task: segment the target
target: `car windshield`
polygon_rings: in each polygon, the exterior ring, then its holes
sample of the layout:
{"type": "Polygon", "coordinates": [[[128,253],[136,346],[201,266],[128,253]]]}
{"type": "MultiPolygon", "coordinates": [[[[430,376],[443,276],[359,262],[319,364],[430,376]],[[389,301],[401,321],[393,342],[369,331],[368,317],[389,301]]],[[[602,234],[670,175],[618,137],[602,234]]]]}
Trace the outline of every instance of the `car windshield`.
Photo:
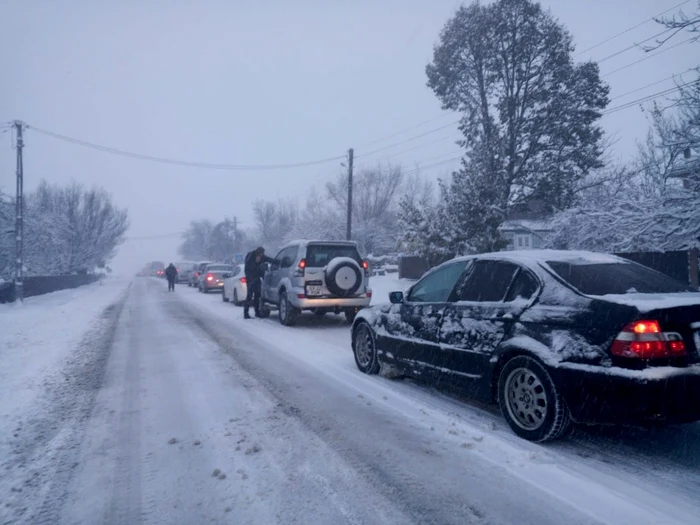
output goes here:
{"type": "Polygon", "coordinates": [[[550,261],[546,264],[560,277],[577,290],[586,295],[595,295],[644,293],[649,294],[687,292],[697,291],[663,274],[641,265],[623,262],[617,263],[576,264],[558,261],[550,261]]]}
{"type": "Polygon", "coordinates": [[[333,259],[339,257],[345,257],[350,258],[361,264],[362,260],[356,247],[352,245],[315,244],[307,245],[306,256],[306,267],[324,267],[333,259]]]}

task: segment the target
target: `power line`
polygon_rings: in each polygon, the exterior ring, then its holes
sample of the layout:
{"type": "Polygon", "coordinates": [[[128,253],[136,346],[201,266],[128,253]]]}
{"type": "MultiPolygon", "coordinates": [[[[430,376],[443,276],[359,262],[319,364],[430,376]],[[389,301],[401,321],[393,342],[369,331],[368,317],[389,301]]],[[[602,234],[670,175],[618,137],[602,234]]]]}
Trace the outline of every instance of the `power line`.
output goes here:
{"type": "Polygon", "coordinates": [[[655,57],[659,55],[669,51],[681,45],[688,43],[694,39],[692,37],[690,38],[675,44],[660,51],[644,57],[638,60],[616,69],[603,75],[602,78],[605,78],[613,74],[633,66],[639,63],[655,57]]]}
{"type": "Polygon", "coordinates": [[[657,18],[690,2],[690,0],[686,0],[682,2],[637,24],[622,31],[579,52],[576,56],[580,56],[582,54],[592,50],[600,46],[613,40],[618,37],[628,33],[633,30],[657,18]]]}
{"type": "Polygon", "coordinates": [[[659,37],[674,30],[675,29],[671,28],[662,31],[637,43],[635,43],[621,50],[611,54],[603,58],[595,61],[599,64],[608,60],[612,58],[620,55],[628,51],[639,47],[639,45],[659,37]]]}
{"type": "Polygon", "coordinates": [[[401,135],[406,132],[415,130],[425,125],[442,119],[448,116],[454,116],[450,114],[442,114],[442,115],[426,120],[420,123],[410,127],[401,130],[381,138],[377,139],[371,141],[360,145],[360,148],[363,148],[401,135]]]}
{"type": "Polygon", "coordinates": [[[47,136],[89,148],[108,153],[136,159],[165,164],[205,169],[222,170],[265,170],[286,169],[309,166],[328,163],[344,159],[346,155],[342,155],[310,161],[284,164],[272,164],[268,165],[256,164],[247,165],[243,164],[217,164],[201,162],[193,162],[149,155],[131,152],[84,141],[32,126],[26,124],[26,128],[47,136]]]}
{"type": "MultiPolygon", "coordinates": [[[[610,101],[612,101],[643,90],[668,81],[673,79],[676,77],[673,75],[666,78],[646,85],[627,92],[616,96],[611,98],[610,101]]],[[[695,69],[691,68],[679,74],[679,76],[694,70],[695,69]]]]}
{"type": "Polygon", "coordinates": [[[440,166],[443,165],[448,164],[457,160],[461,160],[463,158],[460,156],[456,156],[451,158],[440,161],[422,166],[418,166],[417,168],[402,173],[405,175],[408,175],[422,171],[422,170],[440,166]]]}
{"type": "Polygon", "coordinates": [[[384,158],[390,158],[394,157],[433,145],[439,143],[446,143],[452,139],[451,145],[462,136],[461,135],[457,136],[452,135],[448,137],[440,137],[434,140],[424,143],[419,144],[410,148],[404,149],[397,152],[392,153],[383,157],[384,158]]]}
{"type": "Polygon", "coordinates": [[[603,115],[607,115],[636,105],[640,103],[646,102],[680,90],[685,87],[694,85],[700,83],[700,79],[695,81],[684,84],[655,93],[620,105],[606,110],[602,112],[603,115]]]}
{"type": "Polygon", "coordinates": [[[355,155],[355,158],[366,157],[374,154],[400,145],[434,133],[441,130],[449,127],[460,122],[460,119],[459,119],[450,123],[428,131],[418,135],[410,137],[401,141],[376,149],[365,153],[360,155],[355,155]]]}

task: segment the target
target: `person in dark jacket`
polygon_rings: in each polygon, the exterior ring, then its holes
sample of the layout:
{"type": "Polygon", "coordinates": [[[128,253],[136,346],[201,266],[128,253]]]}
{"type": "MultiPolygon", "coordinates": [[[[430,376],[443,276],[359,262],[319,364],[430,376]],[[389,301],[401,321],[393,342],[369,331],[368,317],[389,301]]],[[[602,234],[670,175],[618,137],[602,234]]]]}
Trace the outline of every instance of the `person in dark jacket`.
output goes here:
{"type": "Polygon", "coordinates": [[[273,263],[275,260],[265,255],[265,251],[263,247],[260,247],[248,253],[245,258],[245,267],[244,267],[247,286],[247,294],[244,307],[244,319],[250,319],[249,308],[252,302],[254,308],[255,316],[260,318],[260,305],[261,281],[264,276],[265,270],[265,263],[273,263]]]}
{"type": "Polygon", "coordinates": [[[177,278],[178,272],[176,268],[171,262],[167,268],[166,268],[165,272],[168,283],[168,291],[175,291],[175,283],[177,278]]]}

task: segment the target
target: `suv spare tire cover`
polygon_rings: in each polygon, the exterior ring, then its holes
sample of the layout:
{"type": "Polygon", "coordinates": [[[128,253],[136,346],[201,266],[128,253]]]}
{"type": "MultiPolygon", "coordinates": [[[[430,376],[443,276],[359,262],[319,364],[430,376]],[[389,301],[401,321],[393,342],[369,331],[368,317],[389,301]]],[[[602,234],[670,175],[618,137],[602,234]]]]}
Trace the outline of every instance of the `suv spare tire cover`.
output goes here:
{"type": "Polygon", "coordinates": [[[362,272],[358,263],[354,260],[348,257],[337,257],[330,261],[325,270],[325,275],[326,285],[329,291],[333,294],[342,297],[347,297],[356,293],[362,284],[363,280],[362,272]]]}

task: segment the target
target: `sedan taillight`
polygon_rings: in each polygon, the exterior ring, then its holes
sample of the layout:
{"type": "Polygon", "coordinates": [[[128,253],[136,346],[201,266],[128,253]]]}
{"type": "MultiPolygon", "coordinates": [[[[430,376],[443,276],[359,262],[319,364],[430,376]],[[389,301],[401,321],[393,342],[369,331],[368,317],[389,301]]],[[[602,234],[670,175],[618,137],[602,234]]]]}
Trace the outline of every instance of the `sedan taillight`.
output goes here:
{"type": "Polygon", "coordinates": [[[206,280],[209,281],[213,281],[214,279],[214,275],[210,273],[208,275],[207,273],[206,280]]]}
{"type": "Polygon", "coordinates": [[[662,332],[658,321],[652,320],[635,321],[625,326],[613,342],[611,348],[611,353],[616,356],[643,359],[655,359],[686,356],[686,351],[684,343],[680,334],[673,332],[662,332]]]}
{"type": "Polygon", "coordinates": [[[247,282],[245,277],[241,277],[243,278],[240,278],[240,282],[243,284],[247,284],[245,283],[247,282]]]}

